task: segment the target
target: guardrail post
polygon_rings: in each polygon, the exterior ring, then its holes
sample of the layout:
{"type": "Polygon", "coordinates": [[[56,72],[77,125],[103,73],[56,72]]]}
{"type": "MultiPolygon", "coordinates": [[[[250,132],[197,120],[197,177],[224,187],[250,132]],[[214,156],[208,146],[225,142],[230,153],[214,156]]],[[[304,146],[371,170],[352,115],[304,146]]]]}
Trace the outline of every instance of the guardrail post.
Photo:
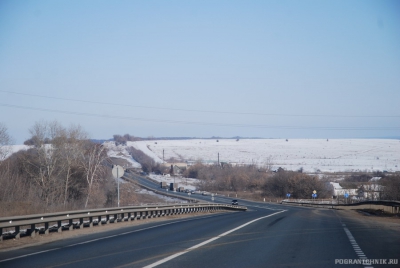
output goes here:
{"type": "Polygon", "coordinates": [[[15,226],[15,239],[19,239],[20,237],[20,226],[15,226]]]}
{"type": "Polygon", "coordinates": [[[114,223],[117,223],[118,221],[118,214],[114,214],[114,223]]]}
{"type": "Polygon", "coordinates": [[[3,240],[3,228],[0,227],[0,242],[4,241],[3,240]]]}
{"type": "Polygon", "coordinates": [[[132,221],[131,220],[131,214],[132,213],[128,212],[128,222],[132,221]]]}
{"type": "Polygon", "coordinates": [[[57,222],[57,227],[58,225],[57,232],[60,233],[62,232],[62,221],[60,220],[58,221],[57,222]]]}
{"type": "Polygon", "coordinates": [[[93,217],[89,217],[89,228],[92,228],[93,226],[93,217]]]}
{"type": "Polygon", "coordinates": [[[84,228],[83,219],[84,218],[80,218],[79,221],[79,228],[82,229],[84,228]]]}
{"type": "Polygon", "coordinates": [[[110,222],[110,216],[108,215],[106,215],[106,224],[109,224],[110,222]]]}
{"type": "Polygon", "coordinates": [[[45,222],[44,234],[47,235],[49,234],[49,222],[45,222]]]}
{"type": "Polygon", "coordinates": [[[102,216],[98,216],[98,226],[102,226],[102,216]]]}
{"type": "Polygon", "coordinates": [[[125,213],[121,213],[120,216],[121,214],[121,221],[122,223],[125,219],[125,213]]]}
{"type": "Polygon", "coordinates": [[[72,231],[74,227],[73,223],[73,219],[69,219],[69,230],[72,231]]]}
{"type": "MultiPolygon", "coordinates": [[[[35,237],[36,233],[36,231],[35,224],[31,224],[30,232],[30,236],[33,237],[35,237]]],[[[0,231],[1,233],[1,228],[0,231]]]]}

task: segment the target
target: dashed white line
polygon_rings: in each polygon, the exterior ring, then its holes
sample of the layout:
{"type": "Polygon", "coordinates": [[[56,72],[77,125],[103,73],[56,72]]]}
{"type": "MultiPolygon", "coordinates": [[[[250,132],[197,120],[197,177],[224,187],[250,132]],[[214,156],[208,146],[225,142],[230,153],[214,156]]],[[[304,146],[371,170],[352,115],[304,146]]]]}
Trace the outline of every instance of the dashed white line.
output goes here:
{"type": "MultiPolygon", "coordinates": [[[[347,236],[349,240],[352,245],[355,252],[359,258],[359,259],[364,260],[368,259],[367,257],[361,249],[357,243],[355,239],[349,230],[346,226],[347,225],[343,224],[342,225],[347,236]]],[[[364,266],[364,268],[373,268],[373,266],[364,266]]]]}

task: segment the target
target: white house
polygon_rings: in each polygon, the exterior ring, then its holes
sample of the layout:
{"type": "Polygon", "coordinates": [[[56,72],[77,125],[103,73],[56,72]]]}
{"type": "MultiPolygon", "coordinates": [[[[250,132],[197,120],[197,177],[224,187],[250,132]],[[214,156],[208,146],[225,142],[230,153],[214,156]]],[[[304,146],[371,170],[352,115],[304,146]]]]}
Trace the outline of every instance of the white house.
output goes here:
{"type": "Polygon", "coordinates": [[[357,195],[358,189],[345,189],[341,187],[339,183],[334,182],[330,182],[331,188],[332,190],[333,188],[333,196],[335,197],[340,196],[344,196],[346,193],[350,195],[351,196],[357,195]]]}
{"type": "Polygon", "coordinates": [[[361,198],[369,200],[380,200],[381,194],[383,192],[384,188],[384,186],[374,183],[370,184],[366,184],[361,186],[358,190],[358,197],[361,198]]]}

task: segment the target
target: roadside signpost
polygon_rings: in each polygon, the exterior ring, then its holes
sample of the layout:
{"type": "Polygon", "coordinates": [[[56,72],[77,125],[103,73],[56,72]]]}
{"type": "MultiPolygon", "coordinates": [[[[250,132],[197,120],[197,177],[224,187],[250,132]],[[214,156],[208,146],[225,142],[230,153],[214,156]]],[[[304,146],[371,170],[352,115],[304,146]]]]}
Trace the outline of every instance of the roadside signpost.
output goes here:
{"type": "Polygon", "coordinates": [[[317,192],[318,191],[314,190],[312,196],[313,199],[316,199],[317,197],[317,192]]]}
{"type": "Polygon", "coordinates": [[[117,180],[118,188],[118,208],[120,205],[120,195],[119,182],[119,178],[120,178],[124,175],[124,171],[123,167],[122,167],[118,165],[114,165],[112,170],[112,174],[115,179],[117,180]]]}
{"type": "Polygon", "coordinates": [[[346,199],[346,203],[348,203],[348,199],[349,195],[347,192],[344,194],[344,196],[346,199]]]}
{"type": "Polygon", "coordinates": [[[290,198],[291,194],[289,193],[286,194],[287,198],[291,199],[290,198]]]}

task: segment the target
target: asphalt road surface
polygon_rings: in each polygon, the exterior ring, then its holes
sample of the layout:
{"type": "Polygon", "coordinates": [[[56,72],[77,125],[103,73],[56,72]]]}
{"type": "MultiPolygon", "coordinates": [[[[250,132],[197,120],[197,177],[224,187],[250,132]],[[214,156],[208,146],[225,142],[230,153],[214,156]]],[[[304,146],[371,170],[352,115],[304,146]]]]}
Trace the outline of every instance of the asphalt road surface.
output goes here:
{"type": "MultiPolygon", "coordinates": [[[[377,225],[344,215],[334,210],[292,207],[277,204],[259,203],[239,200],[239,205],[247,206],[249,211],[206,215],[183,219],[152,223],[78,237],[10,251],[0,252],[0,267],[163,267],[400,267],[400,265],[378,264],[346,264],[364,259],[390,263],[393,258],[394,262],[400,258],[400,227],[387,225],[377,225]]],[[[232,198],[216,196],[214,202],[230,203],[232,198]]],[[[210,202],[210,196],[194,196],[210,202]]],[[[143,180],[149,188],[153,184],[143,180]]],[[[154,188],[159,186],[153,183],[154,188]]]]}

